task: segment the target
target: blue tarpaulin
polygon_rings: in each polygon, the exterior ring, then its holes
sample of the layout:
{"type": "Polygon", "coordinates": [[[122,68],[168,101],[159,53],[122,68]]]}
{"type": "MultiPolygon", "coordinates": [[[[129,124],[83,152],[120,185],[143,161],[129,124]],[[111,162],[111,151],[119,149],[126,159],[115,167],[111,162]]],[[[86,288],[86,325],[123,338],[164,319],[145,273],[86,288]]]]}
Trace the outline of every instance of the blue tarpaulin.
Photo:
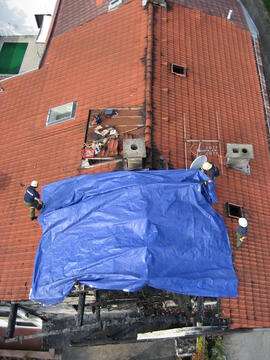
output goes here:
{"type": "Polygon", "coordinates": [[[55,304],[63,300],[70,292],[76,280],[93,288],[130,291],[135,291],[147,285],[159,289],[190,295],[217,297],[237,297],[237,279],[233,268],[230,244],[226,228],[221,216],[212,208],[211,203],[216,201],[214,183],[205,186],[203,182],[209,178],[201,171],[197,170],[162,170],[164,171],[118,172],[79,176],[49,184],[42,189],[42,198],[46,205],[39,217],[39,222],[43,229],[41,241],[36,256],[30,298],[45,305],[55,304]]]}

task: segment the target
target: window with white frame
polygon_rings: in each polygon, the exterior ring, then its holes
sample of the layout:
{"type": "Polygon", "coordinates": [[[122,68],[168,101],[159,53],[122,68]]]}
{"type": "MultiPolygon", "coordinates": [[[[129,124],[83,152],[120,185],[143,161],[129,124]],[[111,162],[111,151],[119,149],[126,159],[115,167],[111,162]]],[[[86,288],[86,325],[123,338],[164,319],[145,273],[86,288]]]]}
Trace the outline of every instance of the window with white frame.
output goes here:
{"type": "Polygon", "coordinates": [[[187,68],[184,66],[183,66],[176,64],[171,64],[171,72],[174,74],[179,75],[185,77],[187,76],[187,68]]]}
{"type": "Polygon", "coordinates": [[[118,7],[122,4],[122,0],[113,0],[109,3],[108,10],[109,11],[111,11],[118,7]]]}
{"type": "Polygon", "coordinates": [[[51,108],[48,113],[46,124],[46,126],[48,126],[60,123],[69,120],[71,120],[75,119],[77,106],[77,102],[75,101],[53,108],[51,108]]]}

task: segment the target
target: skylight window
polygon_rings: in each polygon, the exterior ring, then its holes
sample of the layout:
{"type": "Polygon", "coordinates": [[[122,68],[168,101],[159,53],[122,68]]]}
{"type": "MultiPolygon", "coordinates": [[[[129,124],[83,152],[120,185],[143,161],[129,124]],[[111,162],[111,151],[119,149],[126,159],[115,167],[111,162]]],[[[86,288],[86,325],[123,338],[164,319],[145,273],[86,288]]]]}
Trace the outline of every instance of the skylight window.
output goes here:
{"type": "Polygon", "coordinates": [[[171,64],[171,72],[177,75],[179,75],[185,77],[187,76],[187,71],[186,67],[179,65],[175,64],[171,64]]]}
{"type": "Polygon", "coordinates": [[[65,121],[75,119],[76,112],[77,106],[77,102],[75,101],[70,103],[53,108],[49,110],[46,123],[46,126],[57,124],[65,121]]]}
{"type": "Polygon", "coordinates": [[[108,10],[109,11],[111,11],[118,7],[122,4],[122,0],[113,0],[109,3],[108,10]]]}

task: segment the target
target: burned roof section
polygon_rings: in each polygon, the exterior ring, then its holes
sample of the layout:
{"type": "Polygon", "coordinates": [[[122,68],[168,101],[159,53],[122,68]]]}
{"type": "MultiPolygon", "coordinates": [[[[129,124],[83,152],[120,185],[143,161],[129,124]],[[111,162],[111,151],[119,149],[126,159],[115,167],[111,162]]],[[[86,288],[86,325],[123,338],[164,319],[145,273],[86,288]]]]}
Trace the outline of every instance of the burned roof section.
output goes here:
{"type": "Polygon", "coordinates": [[[127,170],[142,169],[146,158],[146,152],[144,136],[145,128],[144,111],[143,107],[132,108],[90,109],[85,137],[85,141],[82,148],[82,169],[87,169],[101,165],[105,163],[113,163],[117,164],[117,170],[127,170]],[[138,153],[139,144],[142,144],[142,151],[138,153]]]}

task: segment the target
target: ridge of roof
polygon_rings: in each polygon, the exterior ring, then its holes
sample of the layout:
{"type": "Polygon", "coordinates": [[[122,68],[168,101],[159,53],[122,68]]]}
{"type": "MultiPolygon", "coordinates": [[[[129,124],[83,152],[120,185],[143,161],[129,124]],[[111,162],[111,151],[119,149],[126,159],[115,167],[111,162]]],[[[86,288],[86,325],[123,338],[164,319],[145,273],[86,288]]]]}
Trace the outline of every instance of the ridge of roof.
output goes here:
{"type": "MultiPolygon", "coordinates": [[[[57,21],[54,32],[54,36],[60,35],[94,19],[99,16],[108,12],[108,6],[111,1],[109,0],[78,0],[75,2],[72,0],[61,0],[59,15],[57,21]]],[[[218,16],[223,18],[227,18],[229,11],[232,10],[232,15],[231,22],[242,28],[247,29],[247,24],[240,5],[238,1],[234,0],[218,0],[220,1],[212,0],[173,0],[168,4],[170,9],[170,3],[174,3],[193,9],[197,9],[210,15],[218,16]]],[[[132,0],[123,0],[122,5],[129,3],[132,0]]]]}
{"type": "MultiPolygon", "coordinates": [[[[76,2],[72,0],[61,0],[59,15],[58,17],[53,36],[57,36],[62,34],[95,19],[95,18],[108,12],[108,7],[111,1],[112,0],[76,0],[76,2]]],[[[130,2],[132,0],[122,0],[121,6],[130,2]]]]}
{"type": "Polygon", "coordinates": [[[196,9],[204,13],[222,18],[226,20],[231,10],[230,22],[234,24],[243,29],[248,29],[247,23],[241,7],[240,1],[234,0],[206,0],[208,1],[202,0],[171,0],[173,3],[178,4],[191,9],[196,9]]]}

